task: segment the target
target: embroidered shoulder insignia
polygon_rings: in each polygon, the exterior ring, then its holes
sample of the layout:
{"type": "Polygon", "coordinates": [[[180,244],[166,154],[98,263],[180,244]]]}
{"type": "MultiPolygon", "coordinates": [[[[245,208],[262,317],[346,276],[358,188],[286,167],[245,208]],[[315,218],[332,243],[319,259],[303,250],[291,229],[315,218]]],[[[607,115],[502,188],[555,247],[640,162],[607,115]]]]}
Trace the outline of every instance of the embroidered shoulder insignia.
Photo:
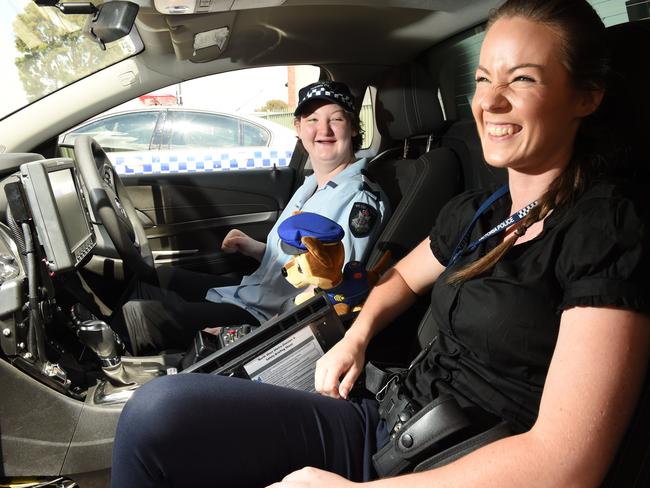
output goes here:
{"type": "Polygon", "coordinates": [[[368,236],[374,227],[378,216],[377,210],[368,204],[360,202],[355,202],[349,216],[349,227],[352,233],[355,237],[360,238],[368,236]]]}

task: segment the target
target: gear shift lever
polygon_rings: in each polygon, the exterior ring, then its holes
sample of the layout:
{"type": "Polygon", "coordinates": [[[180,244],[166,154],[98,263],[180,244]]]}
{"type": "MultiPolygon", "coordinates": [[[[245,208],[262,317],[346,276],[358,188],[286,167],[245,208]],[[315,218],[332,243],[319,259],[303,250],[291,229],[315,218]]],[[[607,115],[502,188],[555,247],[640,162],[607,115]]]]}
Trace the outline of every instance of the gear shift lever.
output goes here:
{"type": "Polygon", "coordinates": [[[100,361],[103,372],[108,380],[99,382],[95,394],[95,401],[99,403],[110,401],[125,401],[138,386],[162,374],[162,365],[156,364],[153,368],[143,365],[141,361],[133,361],[133,357],[126,357],[122,361],[122,355],[126,349],[121,339],[105,321],[99,319],[81,305],[77,304],[71,308],[71,327],[75,332],[81,342],[95,353],[100,361]]]}
{"type": "Polygon", "coordinates": [[[108,378],[111,384],[117,387],[129,387],[135,385],[136,382],[127,371],[122,363],[121,357],[121,353],[125,350],[122,342],[118,335],[113,331],[107,323],[99,319],[93,318],[82,322],[78,322],[76,328],[77,335],[82,343],[91,349],[99,357],[103,372],[108,378]]]}
{"type": "Polygon", "coordinates": [[[122,341],[106,322],[96,319],[87,320],[79,324],[76,329],[77,335],[82,343],[94,351],[99,358],[103,368],[109,367],[110,368],[114,367],[121,363],[121,353],[124,349],[122,341]]]}

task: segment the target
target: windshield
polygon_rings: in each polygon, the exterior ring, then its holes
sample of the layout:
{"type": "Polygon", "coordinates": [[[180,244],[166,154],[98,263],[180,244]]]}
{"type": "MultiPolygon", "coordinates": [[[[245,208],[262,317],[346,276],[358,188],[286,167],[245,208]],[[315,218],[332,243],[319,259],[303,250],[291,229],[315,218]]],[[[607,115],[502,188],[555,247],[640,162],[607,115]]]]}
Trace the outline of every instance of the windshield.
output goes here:
{"type": "Polygon", "coordinates": [[[0,99],[0,119],[42,97],[122,59],[134,54],[136,50],[131,38],[126,37],[107,45],[107,49],[102,51],[99,45],[82,35],[82,28],[88,16],[84,15],[64,15],[55,7],[39,7],[30,0],[1,0],[0,5],[0,71],[2,75],[2,95],[0,99]]]}

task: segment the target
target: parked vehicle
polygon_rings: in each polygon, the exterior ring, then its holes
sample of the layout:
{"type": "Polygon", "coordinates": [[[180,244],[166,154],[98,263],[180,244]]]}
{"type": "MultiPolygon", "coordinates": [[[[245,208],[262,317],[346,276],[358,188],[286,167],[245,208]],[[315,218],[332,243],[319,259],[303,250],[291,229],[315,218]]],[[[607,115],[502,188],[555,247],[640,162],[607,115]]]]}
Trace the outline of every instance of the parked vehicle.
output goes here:
{"type": "Polygon", "coordinates": [[[278,124],[250,116],[212,112],[181,107],[155,107],[111,113],[94,118],[59,137],[59,147],[72,149],[77,136],[89,135],[97,141],[107,153],[119,174],[132,174],[172,172],[215,171],[226,169],[287,166],[291,158],[296,139],[295,132],[278,124]]]}

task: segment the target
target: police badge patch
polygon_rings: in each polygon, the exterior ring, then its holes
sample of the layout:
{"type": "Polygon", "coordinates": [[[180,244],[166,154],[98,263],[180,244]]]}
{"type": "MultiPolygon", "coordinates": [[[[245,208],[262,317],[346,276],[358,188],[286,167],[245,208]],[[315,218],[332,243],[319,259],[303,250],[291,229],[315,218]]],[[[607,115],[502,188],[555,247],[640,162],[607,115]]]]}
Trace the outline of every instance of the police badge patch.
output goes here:
{"type": "Polygon", "coordinates": [[[349,227],[352,233],[355,237],[360,238],[368,236],[372,230],[376,222],[378,215],[376,209],[367,204],[359,202],[355,202],[349,216],[349,227]]]}

